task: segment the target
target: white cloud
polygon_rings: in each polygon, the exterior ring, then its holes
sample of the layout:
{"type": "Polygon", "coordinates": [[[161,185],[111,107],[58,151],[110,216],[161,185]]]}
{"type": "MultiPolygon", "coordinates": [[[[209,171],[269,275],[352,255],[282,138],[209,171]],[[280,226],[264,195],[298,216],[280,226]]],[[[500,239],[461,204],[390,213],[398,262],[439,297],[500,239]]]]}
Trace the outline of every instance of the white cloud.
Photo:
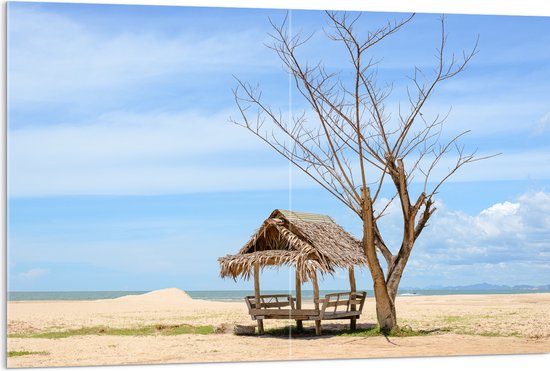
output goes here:
{"type": "Polygon", "coordinates": [[[534,129],[534,134],[537,135],[543,134],[547,129],[550,123],[550,112],[547,112],[545,115],[540,118],[535,128],[534,129]]]}
{"type": "Polygon", "coordinates": [[[99,32],[87,27],[85,22],[78,23],[69,17],[29,7],[24,9],[10,8],[8,69],[10,105],[15,105],[33,102],[68,102],[89,92],[108,91],[110,95],[116,90],[175,74],[189,78],[200,71],[233,71],[257,67],[265,69],[266,65],[278,68],[278,64],[273,65],[273,58],[262,58],[269,53],[262,44],[264,33],[258,33],[253,29],[228,32],[216,36],[173,34],[169,37],[145,31],[139,33],[123,32],[116,34],[99,32]]]}
{"type": "MultiPolygon", "coordinates": [[[[424,287],[436,285],[455,286],[485,282],[513,285],[520,284],[550,284],[550,193],[539,191],[522,194],[514,200],[496,203],[474,215],[469,215],[461,211],[448,209],[441,201],[435,201],[437,210],[417,241],[404,276],[403,286],[415,286],[424,287]]],[[[402,232],[399,202],[394,201],[387,209],[388,213],[380,222],[382,233],[386,242],[393,251],[400,245],[402,232]]],[[[388,200],[380,200],[379,207],[388,200]]]]}
{"type": "Polygon", "coordinates": [[[485,236],[494,238],[500,235],[503,230],[516,229],[516,230],[522,227],[521,222],[522,224],[521,218],[518,214],[520,203],[512,203],[507,201],[503,203],[498,203],[482,211],[476,219],[476,222],[479,229],[485,236]]]}
{"type": "MultiPolygon", "coordinates": [[[[203,190],[226,190],[288,187],[287,164],[250,133],[227,123],[228,111],[205,114],[182,112],[138,112],[142,107],[129,107],[127,112],[93,113],[100,117],[85,117],[69,123],[67,118],[50,116],[56,105],[47,105],[45,122],[10,122],[9,145],[9,189],[12,196],[87,194],[150,194],[192,192],[203,190]]],[[[115,34],[94,30],[65,16],[29,7],[24,11],[13,8],[10,14],[9,67],[10,82],[10,108],[36,101],[60,102],[67,108],[78,99],[80,104],[86,101],[81,94],[92,91],[94,96],[110,98],[120,96],[118,89],[149,81],[161,82],[172,74],[196,75],[198,71],[237,71],[266,66],[284,76],[277,59],[261,42],[265,35],[254,30],[227,32],[216,37],[204,35],[174,34],[169,37],[149,32],[115,34]]],[[[547,179],[550,172],[550,150],[540,146],[525,150],[508,150],[501,156],[465,167],[449,180],[456,181],[547,179]]],[[[516,111],[518,115],[539,110],[540,102],[522,98],[486,104],[486,99],[462,105],[450,118],[451,128],[455,122],[469,128],[485,121],[489,123],[475,130],[482,139],[494,135],[515,134],[522,127],[500,119],[516,111]]],[[[432,179],[442,178],[452,165],[453,158],[445,158],[432,179]]],[[[294,187],[313,184],[299,176],[293,182],[294,187]]],[[[435,103],[433,112],[445,112],[448,107],[435,103]]],[[[34,106],[22,105],[24,113],[33,112],[34,106]]],[[[502,143],[493,143],[493,147],[502,148],[502,143]]],[[[32,113],[23,118],[30,121],[32,113]]]]}
{"type": "Polygon", "coordinates": [[[512,203],[508,201],[503,202],[505,203],[498,203],[482,211],[479,215],[487,216],[491,217],[496,215],[509,216],[516,214],[519,208],[519,203],[512,203]]]}
{"type": "Polygon", "coordinates": [[[109,163],[125,160],[142,161],[152,157],[165,159],[173,157],[194,155],[215,154],[222,152],[245,150],[243,147],[258,149],[258,144],[247,131],[228,122],[229,112],[224,112],[208,115],[202,115],[191,113],[138,113],[117,112],[100,116],[95,122],[87,124],[33,125],[10,131],[10,154],[14,162],[35,159],[47,159],[53,163],[71,163],[83,165],[109,163]]]}
{"type": "MultiPolygon", "coordinates": [[[[8,184],[10,196],[80,195],[85,194],[161,194],[252,189],[280,189],[288,187],[288,163],[272,153],[270,149],[246,130],[228,122],[229,113],[222,112],[208,116],[184,113],[172,114],[139,114],[118,113],[102,116],[95,124],[77,125],[30,126],[10,131],[8,147],[8,184]]],[[[293,184],[298,187],[307,184],[302,175],[293,176],[293,184]]]]}
{"type": "MultiPolygon", "coordinates": [[[[460,168],[448,180],[452,182],[479,181],[514,180],[541,179],[548,179],[550,175],[550,149],[543,147],[541,148],[531,148],[520,150],[507,150],[498,156],[467,164],[460,168]]],[[[457,159],[456,154],[451,153],[440,161],[434,169],[430,176],[430,181],[437,182],[445,177],[455,165],[457,159]]],[[[477,153],[476,157],[480,158],[497,154],[496,150],[495,152],[477,153]]],[[[412,181],[424,181],[422,174],[417,174],[420,176],[412,181]]],[[[411,158],[406,164],[413,164],[415,159],[411,158]]],[[[427,164],[430,159],[428,158],[422,163],[427,164]]],[[[428,169],[425,165],[423,169],[428,169]]]]}
{"type": "Polygon", "coordinates": [[[23,282],[27,282],[36,280],[43,277],[49,273],[49,269],[39,268],[34,268],[24,272],[19,273],[14,277],[18,280],[23,282]]]}
{"type": "MultiPolygon", "coordinates": [[[[102,115],[94,122],[85,124],[31,125],[10,131],[8,139],[8,180],[10,196],[97,194],[156,194],[253,189],[286,189],[289,183],[288,163],[248,131],[227,122],[230,112],[224,111],[207,115],[195,113],[146,113],[118,112],[102,115]]],[[[454,174],[450,181],[457,181],[546,179],[550,173],[550,150],[531,149],[520,153],[506,153],[498,157],[468,165],[454,174]]],[[[453,164],[454,158],[443,159],[434,172],[432,180],[441,179],[453,164]]],[[[308,187],[314,184],[298,171],[294,171],[292,182],[294,188],[308,187]]]]}
{"type": "Polygon", "coordinates": [[[522,263],[547,264],[550,257],[550,194],[542,192],[531,192],[521,196],[514,202],[508,202],[498,203],[482,211],[477,215],[471,216],[461,212],[449,211],[444,208],[434,215],[429,227],[419,241],[416,259],[433,263],[464,264],[484,263],[491,264],[522,263]]]}

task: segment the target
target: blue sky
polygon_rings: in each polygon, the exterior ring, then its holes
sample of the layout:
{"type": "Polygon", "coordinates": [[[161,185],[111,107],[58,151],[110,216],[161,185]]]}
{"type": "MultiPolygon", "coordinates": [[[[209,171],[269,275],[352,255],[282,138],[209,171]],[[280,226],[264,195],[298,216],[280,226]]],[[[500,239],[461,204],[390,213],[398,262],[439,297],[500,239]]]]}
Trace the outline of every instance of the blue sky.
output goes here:
{"type": "MultiPolygon", "coordinates": [[[[148,290],[174,286],[189,290],[250,288],[250,282],[220,280],[216,258],[237,251],[275,207],[328,214],[358,237],[361,222],[328,194],[280,159],[247,131],[227,122],[236,113],[231,90],[235,85],[233,75],[262,86],[266,98],[276,106],[288,110],[288,78],[275,54],[262,44],[268,42],[269,17],[280,23],[285,11],[235,9],[107,5],[10,3],[8,7],[8,264],[9,290],[148,290]]],[[[550,284],[550,51],[550,18],[448,15],[449,50],[469,49],[480,35],[479,52],[463,74],[441,85],[423,114],[430,116],[452,109],[444,136],[472,129],[463,144],[483,155],[502,152],[501,156],[470,165],[450,180],[438,195],[438,210],[417,244],[403,279],[402,286],[461,285],[485,281],[500,284],[550,284]]],[[[382,80],[395,81],[395,93],[388,108],[396,108],[413,65],[431,69],[438,40],[438,15],[419,15],[404,30],[373,50],[374,55],[382,58],[378,71],[382,80]]],[[[309,60],[322,59],[329,68],[346,70],[342,50],[317,32],[301,56],[309,60]]],[[[293,30],[319,30],[325,21],[322,11],[292,11],[293,30]]],[[[288,270],[266,271],[261,280],[264,288],[289,287],[288,270]]],[[[387,241],[397,245],[399,221],[397,208],[381,222],[387,241]]],[[[365,13],[366,23],[376,25],[404,14],[365,13]]],[[[324,280],[323,288],[346,288],[345,274],[324,280]]],[[[366,269],[358,276],[359,286],[372,287],[366,269]]],[[[293,108],[298,109],[304,104],[295,98],[293,108]]]]}

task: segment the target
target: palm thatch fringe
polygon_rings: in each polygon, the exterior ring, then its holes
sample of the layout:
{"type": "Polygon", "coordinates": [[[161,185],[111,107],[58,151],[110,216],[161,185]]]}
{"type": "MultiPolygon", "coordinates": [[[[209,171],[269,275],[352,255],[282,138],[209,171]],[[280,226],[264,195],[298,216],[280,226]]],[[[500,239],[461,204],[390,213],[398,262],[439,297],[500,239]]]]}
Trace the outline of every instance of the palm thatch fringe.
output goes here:
{"type": "Polygon", "coordinates": [[[247,280],[251,278],[254,270],[254,263],[259,262],[260,267],[273,266],[296,266],[299,271],[305,277],[311,278],[314,270],[321,272],[321,274],[333,272],[328,267],[324,267],[314,260],[308,260],[307,257],[301,257],[299,253],[295,251],[281,250],[265,250],[267,251],[255,252],[246,254],[228,255],[218,259],[221,267],[220,274],[222,278],[229,277],[235,279],[240,276],[247,280]]]}
{"type": "Polygon", "coordinates": [[[313,277],[316,271],[322,274],[333,274],[336,268],[347,268],[357,265],[362,266],[366,265],[366,259],[362,250],[361,243],[329,217],[324,215],[274,210],[270,216],[252,236],[237,255],[229,255],[218,259],[221,267],[221,276],[235,278],[241,275],[245,280],[250,278],[256,261],[263,268],[267,266],[295,266],[303,283],[313,277]]]}

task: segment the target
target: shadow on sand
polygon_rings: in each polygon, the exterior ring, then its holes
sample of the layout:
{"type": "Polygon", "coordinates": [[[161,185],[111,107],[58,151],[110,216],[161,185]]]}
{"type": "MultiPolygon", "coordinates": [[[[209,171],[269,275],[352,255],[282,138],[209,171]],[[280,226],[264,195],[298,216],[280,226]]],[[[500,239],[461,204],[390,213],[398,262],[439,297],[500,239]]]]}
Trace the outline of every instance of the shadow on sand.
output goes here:
{"type": "Polygon", "coordinates": [[[253,335],[261,338],[265,337],[286,338],[308,340],[312,340],[338,336],[362,338],[381,336],[385,337],[388,342],[393,343],[389,338],[393,337],[424,336],[434,333],[445,331],[444,329],[436,328],[428,330],[413,331],[409,326],[405,326],[397,331],[389,333],[382,333],[376,323],[371,323],[357,324],[356,330],[350,330],[348,324],[323,324],[322,335],[315,335],[315,326],[307,326],[307,323],[304,323],[304,327],[300,331],[293,325],[276,328],[267,329],[264,335],[253,335]]]}

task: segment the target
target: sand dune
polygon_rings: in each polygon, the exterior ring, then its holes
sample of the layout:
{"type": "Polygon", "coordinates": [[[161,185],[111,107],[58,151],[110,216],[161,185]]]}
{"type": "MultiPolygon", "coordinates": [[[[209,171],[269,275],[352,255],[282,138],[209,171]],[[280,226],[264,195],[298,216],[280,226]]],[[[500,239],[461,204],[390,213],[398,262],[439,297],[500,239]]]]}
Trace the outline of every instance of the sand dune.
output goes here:
{"type": "Polygon", "coordinates": [[[177,288],[169,288],[165,289],[157,290],[143,294],[137,295],[129,295],[113,299],[103,300],[101,301],[109,301],[119,303],[152,303],[156,304],[160,303],[177,305],[182,304],[188,303],[193,300],[189,294],[182,290],[177,288]]]}

